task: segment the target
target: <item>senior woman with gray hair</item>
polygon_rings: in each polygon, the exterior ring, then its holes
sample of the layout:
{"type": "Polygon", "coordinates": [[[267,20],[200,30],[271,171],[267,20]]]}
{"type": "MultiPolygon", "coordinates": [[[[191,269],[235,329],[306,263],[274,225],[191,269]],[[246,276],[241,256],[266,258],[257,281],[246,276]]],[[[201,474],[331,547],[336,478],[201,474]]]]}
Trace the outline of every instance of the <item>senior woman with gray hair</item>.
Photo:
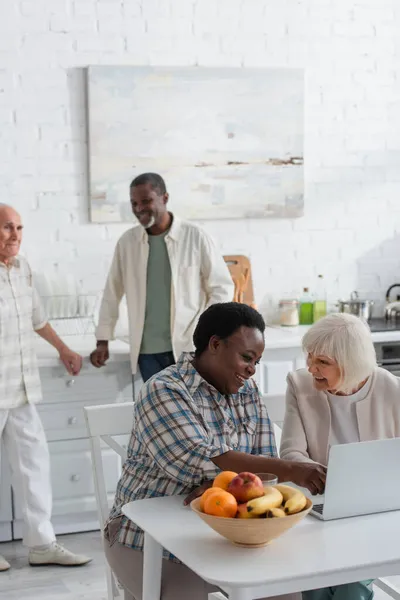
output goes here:
{"type": "MultiPolygon", "coordinates": [[[[288,375],[287,382],[286,408],[280,452],[281,458],[294,461],[315,462],[327,466],[330,446],[337,444],[400,437],[400,379],[383,369],[377,366],[375,352],[369,328],[363,321],[352,315],[339,313],[327,316],[313,325],[303,338],[303,348],[307,354],[307,369],[300,369],[288,375]]],[[[371,587],[372,579],[362,582],[303,592],[303,600],[369,600],[374,596],[371,587]]]]}

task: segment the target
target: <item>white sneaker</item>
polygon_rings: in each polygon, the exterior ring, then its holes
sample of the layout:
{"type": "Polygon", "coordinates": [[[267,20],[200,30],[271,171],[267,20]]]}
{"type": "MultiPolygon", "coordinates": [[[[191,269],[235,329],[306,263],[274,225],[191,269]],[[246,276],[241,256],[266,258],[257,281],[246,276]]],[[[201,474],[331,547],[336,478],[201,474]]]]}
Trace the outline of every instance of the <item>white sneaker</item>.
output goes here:
{"type": "Polygon", "coordinates": [[[6,559],[2,556],[0,554],[0,572],[2,571],[6,571],[10,569],[10,565],[6,559]]]}
{"type": "Polygon", "coordinates": [[[73,553],[55,541],[47,549],[43,550],[30,549],[28,558],[30,566],[51,565],[74,566],[80,566],[89,563],[92,559],[86,556],[73,553]]]}

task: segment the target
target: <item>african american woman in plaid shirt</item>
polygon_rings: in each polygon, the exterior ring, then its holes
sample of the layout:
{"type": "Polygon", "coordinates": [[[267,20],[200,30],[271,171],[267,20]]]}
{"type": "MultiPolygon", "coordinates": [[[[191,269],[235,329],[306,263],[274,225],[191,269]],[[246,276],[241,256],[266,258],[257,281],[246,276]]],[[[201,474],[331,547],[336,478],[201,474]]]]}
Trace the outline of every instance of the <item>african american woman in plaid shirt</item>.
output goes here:
{"type": "MultiPolygon", "coordinates": [[[[118,485],[114,505],[104,532],[104,542],[107,559],[112,569],[133,600],[142,600],[143,532],[121,512],[122,505],[134,500],[162,496],[180,495],[194,497],[222,470],[262,472],[272,472],[278,475],[280,481],[292,481],[313,491],[323,491],[326,469],[313,463],[298,463],[278,459],[272,426],[256,385],[252,377],[264,350],[264,320],[258,312],[246,305],[231,302],[211,305],[201,316],[194,333],[195,354],[183,353],[175,366],[171,366],[152,377],[143,386],[135,406],[133,428],[126,461],[118,485]]],[[[167,553],[163,571],[162,600],[206,600],[208,594],[215,589],[167,553]]]]}

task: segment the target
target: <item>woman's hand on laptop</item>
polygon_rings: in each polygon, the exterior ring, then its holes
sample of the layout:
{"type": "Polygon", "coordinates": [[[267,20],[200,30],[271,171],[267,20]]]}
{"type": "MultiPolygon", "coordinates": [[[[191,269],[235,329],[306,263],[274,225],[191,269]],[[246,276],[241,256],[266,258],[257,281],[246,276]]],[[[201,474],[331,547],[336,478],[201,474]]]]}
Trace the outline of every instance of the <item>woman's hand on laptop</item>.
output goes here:
{"type": "Polygon", "coordinates": [[[319,494],[323,494],[325,487],[327,468],[315,462],[302,462],[288,461],[288,474],[286,480],[292,482],[301,487],[305,487],[314,495],[319,494]]]}

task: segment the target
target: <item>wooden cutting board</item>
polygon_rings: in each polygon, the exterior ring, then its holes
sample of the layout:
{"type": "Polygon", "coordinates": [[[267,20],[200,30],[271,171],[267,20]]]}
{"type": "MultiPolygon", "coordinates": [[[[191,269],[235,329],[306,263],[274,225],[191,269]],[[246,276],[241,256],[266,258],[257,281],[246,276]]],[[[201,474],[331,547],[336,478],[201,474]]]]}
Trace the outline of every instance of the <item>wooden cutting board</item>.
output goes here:
{"type": "Polygon", "coordinates": [[[229,255],[223,257],[230,271],[235,287],[235,295],[234,300],[237,301],[242,302],[251,306],[255,307],[253,286],[251,269],[251,265],[248,257],[241,255],[229,255]]]}

